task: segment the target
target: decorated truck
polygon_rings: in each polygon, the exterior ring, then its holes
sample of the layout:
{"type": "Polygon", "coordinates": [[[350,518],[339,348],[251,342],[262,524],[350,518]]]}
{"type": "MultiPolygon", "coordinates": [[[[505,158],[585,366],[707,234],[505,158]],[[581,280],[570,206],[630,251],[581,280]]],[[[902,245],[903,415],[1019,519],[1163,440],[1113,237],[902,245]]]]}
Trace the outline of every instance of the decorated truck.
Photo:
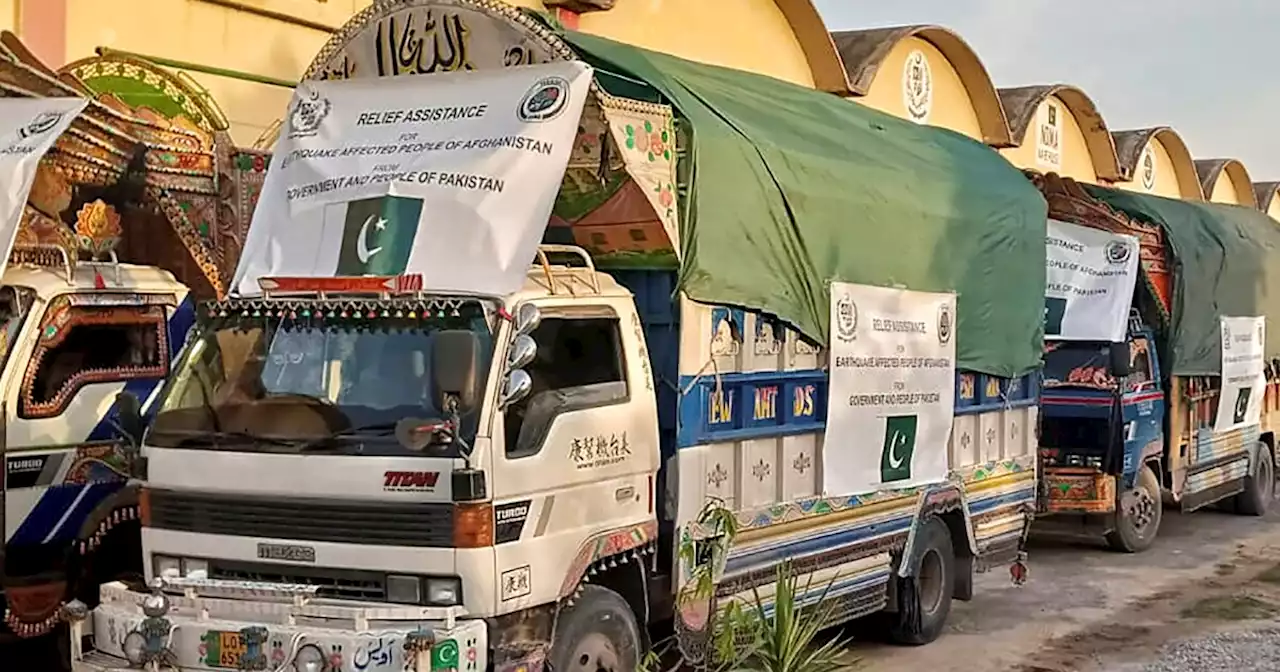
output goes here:
{"type": "Polygon", "coordinates": [[[0,559],[0,640],[43,635],[60,623],[66,603],[96,604],[100,582],[142,575],[136,490],[126,484],[136,469],[139,426],[122,426],[112,407],[116,394],[127,389],[143,406],[160,386],[194,319],[194,300],[223,298],[242,235],[233,225],[234,209],[221,206],[238,179],[227,171],[220,190],[217,165],[226,165],[228,139],[175,109],[173,119],[115,95],[103,84],[121,86],[151,106],[162,107],[166,90],[193,106],[195,98],[181,97],[172,76],[144,63],[89,59],[56,74],[35,59],[11,33],[0,34],[0,126],[5,148],[0,157],[5,190],[0,199],[0,274],[0,402],[3,406],[0,454],[5,467],[0,486],[0,559]]]}
{"type": "Polygon", "coordinates": [[[1155,540],[1165,503],[1187,512],[1214,504],[1240,514],[1262,516],[1269,509],[1275,486],[1275,430],[1280,404],[1277,359],[1280,343],[1268,324],[1280,315],[1280,231],[1267,216],[1247,208],[1179,201],[1094,187],[1052,175],[1038,180],[1050,207],[1050,242],[1067,253],[1049,253],[1050,295],[1059,276],[1058,298],[1046,301],[1047,335],[1041,427],[1043,529],[1050,532],[1104,536],[1112,547],[1129,553],[1144,550],[1155,540]],[[1137,275],[1126,284],[1115,281],[1124,275],[1104,271],[1127,266],[1137,275]]]}
{"type": "Polygon", "coordinates": [[[870,615],[895,642],[923,645],[942,632],[953,599],[970,599],[975,572],[1008,564],[1022,577],[1022,543],[1035,511],[1037,377],[1042,340],[1045,202],[1017,170],[983,145],[951,132],[905,122],[820,92],[573,33],[562,34],[498,2],[376,2],[333,36],[294,93],[229,298],[202,309],[187,349],[160,393],[142,451],[147,467],[139,506],[149,593],[118,582],[101,588],[101,604],[72,627],[75,669],[472,670],[636,670],[653,628],[673,627],[687,661],[703,659],[717,609],[758,592],[770,610],[776,572],[788,559],[801,580],[800,604],[827,604],[832,624],[870,615]],[[455,26],[468,68],[435,68],[384,42],[425,26],[455,26]]]}

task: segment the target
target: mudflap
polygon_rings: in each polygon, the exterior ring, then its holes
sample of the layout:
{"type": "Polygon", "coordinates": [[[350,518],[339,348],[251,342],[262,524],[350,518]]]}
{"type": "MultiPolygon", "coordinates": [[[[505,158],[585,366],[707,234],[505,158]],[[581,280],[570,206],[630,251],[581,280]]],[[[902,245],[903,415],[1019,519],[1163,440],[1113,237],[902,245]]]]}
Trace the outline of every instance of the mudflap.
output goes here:
{"type": "Polygon", "coordinates": [[[1011,580],[1015,586],[1021,586],[1025,584],[1029,576],[1028,555],[1026,547],[1031,531],[1031,527],[1036,517],[1036,510],[1027,510],[1016,558],[1010,566],[1011,580]]]}

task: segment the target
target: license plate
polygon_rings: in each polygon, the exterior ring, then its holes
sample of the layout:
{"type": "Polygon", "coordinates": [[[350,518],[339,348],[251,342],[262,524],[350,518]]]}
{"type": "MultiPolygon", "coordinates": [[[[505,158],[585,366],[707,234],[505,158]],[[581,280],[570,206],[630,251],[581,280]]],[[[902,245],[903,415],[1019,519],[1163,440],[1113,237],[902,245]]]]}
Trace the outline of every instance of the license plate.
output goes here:
{"type": "Polygon", "coordinates": [[[209,631],[204,635],[205,649],[204,663],[207,667],[233,669],[240,669],[242,659],[247,649],[240,632],[216,631],[209,631]]]}

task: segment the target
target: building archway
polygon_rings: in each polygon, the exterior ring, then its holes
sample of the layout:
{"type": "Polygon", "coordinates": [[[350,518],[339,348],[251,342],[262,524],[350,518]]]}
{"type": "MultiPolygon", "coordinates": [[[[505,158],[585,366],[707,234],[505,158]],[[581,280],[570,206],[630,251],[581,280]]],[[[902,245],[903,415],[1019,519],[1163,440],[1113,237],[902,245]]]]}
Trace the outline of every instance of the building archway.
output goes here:
{"type": "Polygon", "coordinates": [[[1204,193],[1191,155],[1185,142],[1171,127],[1158,126],[1150,128],[1120,131],[1112,133],[1123,178],[1115,184],[1117,188],[1192,201],[1204,201],[1204,193]]]}
{"type": "Polygon", "coordinates": [[[1104,120],[1092,99],[1078,87],[1062,84],[998,89],[998,93],[1008,119],[1011,136],[1018,146],[1002,150],[1002,154],[1018,167],[1043,172],[1054,172],[1079,182],[1096,183],[1100,181],[1113,182],[1121,179],[1121,171],[1113,139],[1104,120]]]}
{"type": "Polygon", "coordinates": [[[568,28],[692,60],[766,75],[801,85],[842,95],[850,93],[843,67],[822,19],[811,0],[718,0],[714,2],[691,2],[687,0],[647,0],[643,2],[615,2],[599,0],[508,0],[510,4],[535,10],[553,9],[568,28]]]}
{"type": "Polygon", "coordinates": [[[1198,160],[1194,162],[1206,201],[1238,205],[1254,208],[1259,207],[1250,176],[1243,163],[1238,160],[1229,158],[1198,160]]]}
{"type": "Polygon", "coordinates": [[[895,116],[954,130],[998,148],[1014,146],[1003,107],[986,69],[974,50],[953,30],[933,25],[913,25],[878,29],[835,32],[831,34],[844,66],[851,90],[861,103],[895,116]]]}
{"type": "Polygon", "coordinates": [[[1280,182],[1261,182],[1253,184],[1255,196],[1258,202],[1258,207],[1260,210],[1279,222],[1280,222],[1280,196],[1277,195],[1280,190],[1280,182]]]}

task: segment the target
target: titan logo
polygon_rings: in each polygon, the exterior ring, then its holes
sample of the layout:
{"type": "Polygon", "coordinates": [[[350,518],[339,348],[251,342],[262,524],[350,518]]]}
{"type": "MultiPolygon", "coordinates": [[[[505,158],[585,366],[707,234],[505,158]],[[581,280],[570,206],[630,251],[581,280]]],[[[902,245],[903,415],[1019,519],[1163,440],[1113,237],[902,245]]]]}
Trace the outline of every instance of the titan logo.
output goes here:
{"type": "Polygon", "coordinates": [[[436,487],[440,474],[434,471],[386,471],[384,475],[384,490],[432,490],[436,487]]]}

